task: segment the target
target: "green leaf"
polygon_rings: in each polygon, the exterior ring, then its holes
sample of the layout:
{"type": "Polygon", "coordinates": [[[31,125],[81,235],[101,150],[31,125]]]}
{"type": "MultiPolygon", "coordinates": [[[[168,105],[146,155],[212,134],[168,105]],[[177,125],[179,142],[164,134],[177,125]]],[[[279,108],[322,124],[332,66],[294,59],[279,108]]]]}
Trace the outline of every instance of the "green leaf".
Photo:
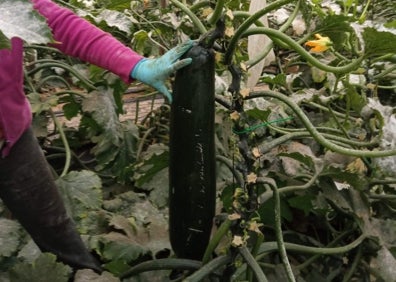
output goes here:
{"type": "Polygon", "coordinates": [[[148,249],[144,247],[134,243],[123,242],[119,241],[105,241],[101,242],[104,243],[103,254],[103,258],[111,261],[118,260],[122,260],[130,264],[137,260],[140,257],[149,253],[148,249]]]}
{"type": "Polygon", "coordinates": [[[20,263],[13,267],[10,272],[10,281],[40,281],[63,282],[67,282],[69,279],[72,272],[71,268],[61,263],[56,262],[56,256],[52,254],[48,253],[43,253],[32,263],[20,263]]]}
{"type": "Polygon", "coordinates": [[[348,33],[354,32],[350,25],[350,18],[346,16],[342,15],[330,15],[325,18],[319,23],[315,32],[320,34],[323,36],[328,36],[332,40],[333,44],[337,50],[342,49],[343,45],[348,38],[348,33]]]}
{"type": "MultiPolygon", "coordinates": [[[[264,224],[274,226],[275,224],[275,205],[274,198],[271,198],[260,206],[258,210],[258,214],[260,215],[261,222],[264,224]]],[[[287,203],[282,199],[281,198],[280,207],[281,205],[280,211],[281,217],[286,220],[290,222],[292,220],[293,216],[291,211],[287,203]]]]}
{"type": "Polygon", "coordinates": [[[129,0],[97,0],[95,1],[97,5],[98,6],[104,8],[110,9],[112,10],[123,11],[126,9],[130,9],[131,1],[129,0]]]}
{"type": "Polygon", "coordinates": [[[356,88],[349,84],[345,83],[346,85],[346,92],[349,99],[350,104],[353,110],[357,111],[355,112],[360,112],[367,103],[363,96],[356,91],[356,88]]]}
{"type": "Polygon", "coordinates": [[[58,97],[54,95],[47,97],[46,99],[42,99],[42,98],[40,94],[36,92],[33,92],[27,95],[30,103],[31,107],[33,113],[38,114],[42,113],[42,112],[50,110],[54,105],[55,107],[58,103],[58,97]]]}
{"type": "Polygon", "coordinates": [[[169,181],[168,183],[169,174],[168,169],[164,169],[160,171],[152,178],[152,180],[145,184],[143,187],[145,189],[151,190],[149,197],[150,201],[157,207],[159,208],[163,208],[167,207],[169,198],[169,181]]]}
{"type": "Polygon", "coordinates": [[[0,31],[0,50],[3,49],[9,49],[11,48],[11,44],[9,39],[5,36],[1,30],[0,31]]]}
{"type": "Polygon", "coordinates": [[[390,22],[384,24],[384,26],[388,28],[392,28],[396,29],[396,20],[394,20],[390,22]]]}
{"type": "Polygon", "coordinates": [[[330,176],[333,180],[342,183],[347,183],[353,187],[355,189],[359,190],[363,190],[367,189],[369,184],[367,178],[361,176],[356,173],[349,172],[336,167],[330,166],[331,167],[326,167],[326,168],[323,172],[326,176],[330,176]]]}
{"type": "Polygon", "coordinates": [[[125,260],[113,260],[108,263],[105,264],[105,267],[107,270],[115,275],[119,275],[125,272],[132,267],[126,263],[125,260]]]}
{"type": "Polygon", "coordinates": [[[136,32],[135,32],[133,36],[134,44],[134,50],[138,53],[144,53],[146,45],[146,44],[149,40],[149,36],[147,32],[148,31],[140,30],[136,32]]]}
{"type": "Polygon", "coordinates": [[[95,19],[98,24],[102,21],[104,21],[109,27],[113,28],[117,28],[121,31],[125,32],[128,36],[131,34],[132,23],[128,16],[125,13],[112,10],[110,10],[104,9],[95,19]]]}
{"type": "MultiPolygon", "coordinates": [[[[30,44],[45,44],[53,41],[51,31],[46,22],[45,18],[38,14],[33,8],[31,1],[27,0],[2,0],[0,3],[0,29],[2,34],[9,38],[18,37],[30,44]]],[[[3,42],[1,36],[0,37],[0,42],[3,42]]]]}
{"type": "Polygon", "coordinates": [[[80,104],[73,101],[71,101],[63,106],[63,112],[66,119],[71,120],[71,118],[76,117],[80,111],[80,104]]]}
{"type": "Polygon", "coordinates": [[[303,194],[305,195],[296,196],[289,199],[288,200],[289,205],[294,208],[302,210],[306,216],[308,215],[313,208],[312,200],[315,198],[314,195],[308,194],[303,194]]]}
{"type": "Polygon", "coordinates": [[[286,75],[282,73],[283,74],[279,74],[274,77],[269,77],[269,76],[260,78],[260,81],[268,84],[272,86],[273,89],[273,86],[285,86],[286,84],[286,75]]]}
{"type": "Polygon", "coordinates": [[[101,170],[108,170],[116,176],[121,183],[129,182],[130,178],[128,167],[135,161],[136,147],[138,135],[138,129],[136,125],[128,121],[121,123],[118,118],[116,110],[116,104],[111,90],[106,90],[102,88],[101,91],[96,91],[84,99],[82,105],[83,111],[90,113],[92,117],[102,129],[97,135],[91,138],[96,145],[91,151],[95,156],[98,162],[96,169],[101,170]]]}
{"type": "Polygon", "coordinates": [[[101,208],[103,201],[101,180],[94,172],[88,171],[72,171],[61,178],[57,179],[57,184],[62,193],[68,211],[76,222],[81,232],[82,232],[88,228],[80,223],[80,219],[92,220],[90,212],[95,212],[101,208]]]}
{"type": "Polygon", "coordinates": [[[154,144],[148,148],[143,156],[143,160],[133,167],[132,168],[134,171],[134,178],[136,187],[144,189],[146,183],[152,180],[155,175],[164,169],[169,166],[169,154],[168,147],[162,144],[154,144]]]}
{"type": "Polygon", "coordinates": [[[378,56],[386,54],[395,52],[396,42],[396,35],[390,32],[378,31],[377,29],[369,27],[365,27],[363,34],[363,38],[365,45],[365,55],[369,57],[372,56],[378,56]]]}
{"type": "Polygon", "coordinates": [[[253,108],[255,109],[250,109],[245,111],[246,115],[254,119],[255,120],[259,120],[264,122],[267,121],[269,114],[270,116],[271,110],[261,110],[257,108],[253,108]]]}
{"type": "Polygon", "coordinates": [[[282,153],[278,154],[278,156],[283,157],[288,157],[298,161],[303,164],[308,168],[310,169],[314,169],[315,167],[315,163],[312,158],[313,157],[297,152],[293,152],[289,153],[282,153]]]}
{"type": "Polygon", "coordinates": [[[3,257],[8,257],[14,254],[17,250],[19,246],[20,242],[20,237],[21,227],[17,221],[11,220],[3,218],[0,218],[0,258],[3,257]]]}

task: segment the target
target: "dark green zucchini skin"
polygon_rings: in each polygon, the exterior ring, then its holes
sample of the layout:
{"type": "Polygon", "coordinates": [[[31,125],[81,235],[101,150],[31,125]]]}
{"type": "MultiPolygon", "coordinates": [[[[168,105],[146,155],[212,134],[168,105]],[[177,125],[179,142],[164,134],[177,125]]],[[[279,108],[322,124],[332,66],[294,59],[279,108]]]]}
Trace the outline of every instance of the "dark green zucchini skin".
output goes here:
{"type": "Polygon", "coordinates": [[[215,92],[215,66],[214,51],[195,44],[183,57],[192,57],[192,63],[188,66],[177,71],[173,91],[173,101],[171,111],[170,136],[170,159],[169,168],[170,194],[169,217],[170,239],[173,250],[178,257],[201,260],[210,238],[213,219],[215,214],[216,192],[214,127],[215,92]]]}

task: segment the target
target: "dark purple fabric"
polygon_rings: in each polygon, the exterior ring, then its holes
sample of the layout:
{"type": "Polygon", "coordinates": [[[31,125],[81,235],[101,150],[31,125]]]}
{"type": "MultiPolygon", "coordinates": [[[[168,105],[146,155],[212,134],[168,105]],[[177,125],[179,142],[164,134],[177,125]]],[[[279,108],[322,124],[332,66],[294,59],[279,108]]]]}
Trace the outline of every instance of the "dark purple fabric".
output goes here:
{"type": "MultiPolygon", "coordinates": [[[[52,45],[68,55],[79,58],[84,61],[94,64],[110,71],[120,76],[123,81],[127,83],[131,82],[130,73],[134,67],[143,57],[121,43],[114,38],[78,16],[66,8],[61,7],[49,0],[31,0],[36,10],[46,18],[49,26],[52,30],[53,36],[57,43],[52,45]]],[[[31,113],[29,104],[23,91],[23,41],[17,38],[11,38],[12,47],[10,51],[5,49],[0,50],[0,130],[6,142],[2,153],[3,157],[7,155],[10,149],[15,143],[21,135],[31,125],[31,113]]]]}

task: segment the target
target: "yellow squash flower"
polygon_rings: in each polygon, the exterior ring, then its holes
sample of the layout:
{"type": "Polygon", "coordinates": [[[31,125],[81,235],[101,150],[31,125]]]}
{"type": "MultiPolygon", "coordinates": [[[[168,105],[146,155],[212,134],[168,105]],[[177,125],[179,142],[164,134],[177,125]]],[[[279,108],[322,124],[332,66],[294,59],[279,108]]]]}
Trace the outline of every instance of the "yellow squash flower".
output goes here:
{"type": "Polygon", "coordinates": [[[313,52],[318,52],[318,53],[326,51],[332,44],[332,42],[329,37],[323,37],[319,34],[316,34],[314,35],[317,40],[306,41],[305,45],[312,48],[309,50],[313,52]]]}

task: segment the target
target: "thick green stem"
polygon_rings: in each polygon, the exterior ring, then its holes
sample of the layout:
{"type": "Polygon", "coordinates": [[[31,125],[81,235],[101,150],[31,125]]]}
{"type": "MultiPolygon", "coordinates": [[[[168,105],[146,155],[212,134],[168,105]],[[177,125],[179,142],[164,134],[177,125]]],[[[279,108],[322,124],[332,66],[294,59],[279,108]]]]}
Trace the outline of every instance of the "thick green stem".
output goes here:
{"type": "Polygon", "coordinates": [[[165,259],[160,259],[148,261],[143,262],[133,267],[120,275],[120,279],[124,279],[143,272],[158,270],[165,270],[169,269],[178,270],[189,270],[191,271],[199,269],[202,265],[201,261],[197,261],[186,259],[167,258],[165,259]]]}
{"type": "MultiPolygon", "coordinates": [[[[366,237],[364,234],[363,234],[354,241],[347,245],[340,247],[329,248],[327,247],[313,247],[307,246],[291,243],[284,243],[286,250],[295,252],[306,253],[326,255],[335,254],[340,254],[345,253],[353,249],[361,244],[366,237]]],[[[278,242],[264,242],[260,248],[259,254],[271,252],[278,250],[278,242]]]]}
{"type": "MultiPolygon", "coordinates": [[[[297,266],[296,265],[296,269],[300,271],[306,267],[310,266],[316,260],[321,257],[321,254],[316,254],[310,258],[306,260],[301,264],[297,266]]],[[[354,232],[354,229],[350,230],[348,230],[337,236],[333,241],[328,244],[328,247],[331,247],[338,243],[339,241],[349,235],[353,232],[354,232]]]]}
{"type": "Polygon", "coordinates": [[[220,226],[215,233],[209,243],[205,251],[202,261],[203,265],[209,262],[211,258],[214,251],[218,245],[221,240],[226,234],[228,232],[232,222],[231,220],[227,218],[220,226]]]}
{"type": "Polygon", "coordinates": [[[268,36],[272,39],[277,39],[285,43],[304,58],[312,65],[324,71],[333,73],[338,74],[342,74],[350,72],[358,68],[361,64],[364,58],[363,56],[359,57],[358,59],[352,60],[349,64],[341,66],[330,66],[326,64],[321,62],[307,51],[300,45],[291,38],[285,34],[277,30],[269,28],[261,27],[257,27],[255,28],[251,28],[244,33],[243,36],[248,36],[258,34],[264,34],[268,36]]]}
{"type": "Polygon", "coordinates": [[[275,205],[274,209],[275,215],[275,229],[278,248],[283,264],[285,268],[288,279],[288,281],[294,282],[296,281],[289,261],[288,259],[282,232],[281,225],[281,214],[280,197],[279,192],[277,187],[273,185],[270,185],[271,188],[273,192],[273,196],[275,201],[275,205]]]}
{"type": "Polygon", "coordinates": [[[179,8],[185,13],[186,13],[193,23],[198,29],[201,34],[205,34],[207,31],[205,27],[196,15],[185,5],[179,1],[175,0],[170,0],[173,4],[179,8]]]}
{"type": "Polygon", "coordinates": [[[221,256],[214,259],[200,268],[200,269],[190,276],[183,280],[183,282],[199,282],[212,273],[217,270],[221,267],[226,265],[231,262],[231,257],[227,255],[223,256],[221,256]]]}
{"type": "MultiPolygon", "coordinates": [[[[257,254],[262,243],[263,243],[264,237],[263,233],[259,232],[257,232],[256,235],[257,237],[254,243],[254,245],[251,251],[251,255],[255,258],[257,254]]],[[[247,280],[249,281],[253,281],[253,275],[252,268],[248,268],[246,272],[247,272],[247,280]]]]}
{"type": "Polygon", "coordinates": [[[49,75],[40,80],[40,81],[35,88],[36,88],[36,92],[37,91],[48,81],[58,80],[63,83],[66,88],[70,89],[71,87],[67,80],[63,77],[58,75],[49,75]]]}
{"type": "Polygon", "coordinates": [[[58,67],[63,69],[69,72],[79,79],[87,88],[89,90],[95,90],[96,88],[92,83],[77,71],[69,65],[64,63],[59,62],[54,60],[42,59],[43,60],[38,60],[32,63],[36,64],[40,64],[26,74],[30,76],[42,69],[47,68],[58,67]]]}
{"type": "Polygon", "coordinates": [[[394,67],[390,67],[382,72],[374,76],[373,79],[377,80],[385,76],[390,73],[394,72],[396,70],[396,66],[392,66],[394,67]]]}
{"type": "Polygon", "coordinates": [[[191,12],[194,12],[201,8],[205,7],[206,6],[210,6],[211,2],[212,1],[207,1],[203,0],[205,1],[199,1],[194,4],[191,6],[190,7],[191,12]]]}
{"type": "Polygon", "coordinates": [[[361,260],[363,254],[362,250],[362,246],[359,246],[357,253],[350,268],[348,270],[342,281],[342,282],[346,282],[351,281],[351,279],[354,273],[355,272],[358,265],[361,260]]]}
{"type": "Polygon", "coordinates": [[[245,260],[249,268],[250,267],[251,268],[257,279],[257,281],[263,282],[267,282],[268,281],[265,275],[260,266],[252,255],[249,251],[246,246],[241,246],[243,247],[238,248],[239,251],[242,256],[245,260]]]}
{"type": "Polygon", "coordinates": [[[266,14],[287,4],[293,2],[293,0],[279,0],[269,4],[263,9],[259,11],[252,15],[247,19],[241,25],[235,32],[235,33],[230,42],[226,53],[225,54],[225,63],[226,65],[230,65],[232,60],[232,56],[239,40],[247,29],[263,16],[266,14]]]}
{"type": "Polygon", "coordinates": [[[326,148],[330,150],[341,154],[359,157],[368,157],[372,158],[383,157],[389,156],[396,155],[396,149],[392,150],[376,151],[351,149],[340,146],[329,141],[320,133],[310,121],[309,119],[298,105],[285,95],[281,93],[269,90],[264,91],[254,91],[250,93],[248,99],[252,99],[260,97],[269,97],[277,99],[283,102],[291,108],[300,119],[315,140],[320,144],[326,148]]]}
{"type": "MultiPolygon", "coordinates": [[[[250,59],[245,63],[248,67],[249,68],[255,65],[266,57],[273,47],[275,43],[271,42],[263,49],[264,50],[254,58],[250,59]]],[[[301,0],[299,0],[296,5],[293,12],[287,20],[279,29],[280,32],[283,32],[287,30],[290,26],[297,15],[300,7],[300,4],[301,0]]]]}
{"type": "Polygon", "coordinates": [[[208,22],[210,25],[214,25],[218,21],[222,14],[223,9],[225,2],[225,0],[218,0],[217,2],[216,0],[216,5],[212,15],[208,20],[208,22]]]}

